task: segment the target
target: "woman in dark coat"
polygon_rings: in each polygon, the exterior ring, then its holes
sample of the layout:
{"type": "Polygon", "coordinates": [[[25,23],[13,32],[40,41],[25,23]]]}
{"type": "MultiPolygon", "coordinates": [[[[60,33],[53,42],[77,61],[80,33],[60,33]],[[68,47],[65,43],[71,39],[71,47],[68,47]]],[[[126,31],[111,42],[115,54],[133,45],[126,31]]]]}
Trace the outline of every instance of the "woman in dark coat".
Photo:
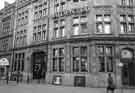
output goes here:
{"type": "Polygon", "coordinates": [[[114,81],[112,75],[111,77],[111,73],[109,73],[108,76],[107,82],[108,84],[107,89],[107,93],[109,93],[109,91],[112,93],[114,93],[115,87],[114,81]]]}

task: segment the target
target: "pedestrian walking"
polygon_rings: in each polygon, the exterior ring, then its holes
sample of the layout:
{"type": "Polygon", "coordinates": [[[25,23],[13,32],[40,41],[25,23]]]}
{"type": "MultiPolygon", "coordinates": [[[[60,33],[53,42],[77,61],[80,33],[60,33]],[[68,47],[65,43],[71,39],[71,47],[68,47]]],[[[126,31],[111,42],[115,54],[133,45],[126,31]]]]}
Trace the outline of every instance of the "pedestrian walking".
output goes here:
{"type": "Polygon", "coordinates": [[[8,85],[9,78],[8,75],[8,70],[6,73],[6,84],[8,85]]]}
{"type": "Polygon", "coordinates": [[[111,73],[109,73],[108,76],[107,83],[108,83],[107,87],[107,91],[106,89],[107,93],[111,92],[109,93],[114,93],[115,87],[114,81],[112,75],[111,77],[111,73]]]}

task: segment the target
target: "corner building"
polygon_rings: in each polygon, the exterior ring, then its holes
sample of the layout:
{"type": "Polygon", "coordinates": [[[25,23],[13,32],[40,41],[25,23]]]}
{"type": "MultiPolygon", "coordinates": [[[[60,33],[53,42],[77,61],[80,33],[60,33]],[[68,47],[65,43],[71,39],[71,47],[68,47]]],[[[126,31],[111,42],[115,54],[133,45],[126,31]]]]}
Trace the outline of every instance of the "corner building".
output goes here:
{"type": "Polygon", "coordinates": [[[135,65],[134,61],[135,45],[134,37],[135,31],[135,10],[134,8],[135,4],[135,0],[51,0],[50,3],[50,16],[49,27],[48,60],[46,80],[48,83],[55,84],[67,85],[72,86],[82,86],[103,87],[107,87],[107,77],[108,73],[112,74],[115,80],[117,87],[122,87],[120,86],[129,87],[135,87],[135,65]],[[119,64],[123,64],[122,68],[119,64]]]}
{"type": "Polygon", "coordinates": [[[29,79],[33,82],[38,80],[45,81],[50,84],[62,85],[75,86],[100,87],[107,87],[107,77],[108,73],[112,73],[116,84],[118,88],[122,86],[127,87],[135,87],[135,65],[134,61],[135,49],[135,11],[135,0],[16,0],[15,18],[15,24],[13,48],[12,74],[11,78],[16,80],[16,76],[19,71],[20,75],[20,81],[26,81],[29,79]],[[120,66],[121,62],[123,65],[120,66]]]}

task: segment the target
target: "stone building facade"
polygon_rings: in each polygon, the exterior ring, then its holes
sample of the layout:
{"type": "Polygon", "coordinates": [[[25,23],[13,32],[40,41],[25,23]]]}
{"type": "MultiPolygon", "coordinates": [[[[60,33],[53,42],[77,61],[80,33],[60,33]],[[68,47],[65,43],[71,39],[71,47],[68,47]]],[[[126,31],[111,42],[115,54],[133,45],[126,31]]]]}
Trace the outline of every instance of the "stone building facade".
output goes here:
{"type": "Polygon", "coordinates": [[[134,48],[135,44],[134,39],[135,23],[134,18],[135,18],[134,14],[135,12],[134,8],[135,2],[132,0],[92,0],[53,0],[53,2],[50,2],[50,20],[48,52],[48,70],[46,79],[48,83],[67,85],[76,86],[82,86],[103,87],[107,87],[107,77],[110,72],[113,76],[117,87],[126,86],[131,87],[135,86],[135,82],[134,78],[135,76],[134,65],[135,67],[134,60],[134,48]],[[123,65],[123,67],[120,67],[121,62],[123,65]]]}
{"type": "MultiPolygon", "coordinates": [[[[5,58],[9,60],[9,64],[11,65],[12,63],[12,59],[13,55],[12,56],[13,42],[12,44],[13,40],[14,26],[14,19],[15,15],[14,17],[15,13],[14,15],[15,11],[15,3],[11,4],[9,4],[5,2],[5,7],[1,10],[0,11],[0,59],[3,58],[5,58]]],[[[7,69],[0,66],[0,70],[1,74],[0,76],[4,78],[6,78],[3,76],[7,73],[5,72],[6,70],[7,69]]],[[[11,73],[11,66],[10,66],[9,70],[11,73]]]]}
{"type": "Polygon", "coordinates": [[[38,80],[45,80],[47,83],[59,85],[76,86],[99,87],[107,87],[107,79],[108,73],[111,73],[118,88],[122,86],[127,87],[135,87],[135,65],[134,61],[135,57],[135,36],[134,38],[135,30],[135,1],[133,0],[17,0],[16,3],[15,18],[14,43],[13,51],[12,72],[12,76],[15,81],[16,75],[19,71],[21,76],[20,81],[26,81],[29,79],[33,81],[38,80]]]}

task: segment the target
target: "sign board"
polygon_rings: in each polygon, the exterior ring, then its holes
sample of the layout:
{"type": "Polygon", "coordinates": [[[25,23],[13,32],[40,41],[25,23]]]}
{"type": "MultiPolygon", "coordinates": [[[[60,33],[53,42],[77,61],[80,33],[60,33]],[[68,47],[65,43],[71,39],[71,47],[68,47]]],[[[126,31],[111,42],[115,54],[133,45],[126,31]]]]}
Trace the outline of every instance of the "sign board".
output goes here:
{"type": "Polygon", "coordinates": [[[3,58],[1,59],[0,60],[0,66],[8,66],[9,64],[9,62],[7,58],[3,58]]]}
{"type": "Polygon", "coordinates": [[[133,54],[132,51],[130,51],[126,49],[124,50],[122,50],[121,55],[122,58],[132,59],[133,58],[133,54]]]}

